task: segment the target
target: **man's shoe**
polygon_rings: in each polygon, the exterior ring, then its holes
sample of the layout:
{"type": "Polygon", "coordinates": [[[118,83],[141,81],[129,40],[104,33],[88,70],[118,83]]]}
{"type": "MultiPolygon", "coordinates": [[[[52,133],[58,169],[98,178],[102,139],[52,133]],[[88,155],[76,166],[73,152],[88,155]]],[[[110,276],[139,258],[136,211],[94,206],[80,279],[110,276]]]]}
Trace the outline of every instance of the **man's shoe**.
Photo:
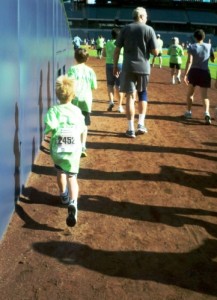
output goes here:
{"type": "Polygon", "coordinates": [[[114,104],[115,103],[111,102],[108,107],[107,111],[111,112],[114,106],[114,104]]]}
{"type": "Polygon", "coordinates": [[[66,219],[66,222],[67,226],[72,227],[74,227],[76,225],[77,221],[77,201],[73,200],[72,202],[71,200],[68,206],[68,215],[66,219]]]}
{"type": "Polygon", "coordinates": [[[144,126],[140,124],[138,124],[137,130],[137,134],[144,134],[148,132],[147,128],[144,126]]]}
{"type": "Polygon", "coordinates": [[[127,137],[134,138],[136,137],[135,132],[131,130],[127,130],[125,134],[126,134],[127,137]]]}
{"type": "Polygon", "coordinates": [[[208,112],[207,114],[206,112],[205,117],[205,123],[206,125],[210,125],[211,123],[211,118],[208,112]]]}

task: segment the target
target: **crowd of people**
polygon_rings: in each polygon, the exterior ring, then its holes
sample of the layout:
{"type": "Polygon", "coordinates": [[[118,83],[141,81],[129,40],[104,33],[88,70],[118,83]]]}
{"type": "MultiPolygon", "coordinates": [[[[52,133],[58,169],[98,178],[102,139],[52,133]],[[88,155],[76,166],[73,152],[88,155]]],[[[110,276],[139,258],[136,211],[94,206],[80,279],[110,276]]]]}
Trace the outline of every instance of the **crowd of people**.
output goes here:
{"type": "MultiPolygon", "coordinates": [[[[80,47],[81,40],[78,36],[74,38],[75,64],[70,67],[66,74],[56,78],[56,93],[59,103],[49,109],[45,117],[45,134],[51,134],[50,151],[57,173],[57,181],[61,202],[69,207],[66,221],[67,225],[73,227],[77,221],[77,202],[79,190],[77,176],[81,157],[87,157],[86,144],[88,132],[88,127],[91,123],[90,117],[92,106],[92,90],[97,88],[97,78],[93,69],[86,65],[89,55],[86,49],[80,47]]],[[[137,7],[132,14],[133,22],[120,29],[115,27],[111,32],[111,39],[105,42],[103,36],[99,36],[97,40],[92,42],[96,47],[98,59],[105,57],[105,66],[108,96],[109,100],[107,111],[112,111],[117,100],[119,113],[124,113],[123,102],[124,96],[126,100],[125,106],[126,110],[127,128],[125,135],[129,138],[135,138],[139,134],[146,134],[148,130],[145,123],[148,105],[148,94],[147,89],[151,71],[155,64],[155,60],[159,58],[159,69],[163,64],[163,41],[160,35],[155,33],[154,29],[147,24],[147,13],[145,8],[137,7]],[[136,100],[138,104],[138,116],[137,125],[135,130],[136,100]],[[153,56],[150,63],[151,55],[153,56]]],[[[209,110],[210,102],[208,96],[208,89],[211,85],[211,78],[208,66],[209,59],[214,62],[215,57],[210,43],[204,43],[205,33],[200,29],[194,32],[195,43],[189,45],[187,52],[188,56],[184,74],[184,81],[188,88],[186,97],[187,107],[184,117],[188,119],[192,117],[192,105],[196,86],[199,87],[204,105],[204,112],[205,124],[211,124],[211,118],[209,110]]],[[[181,83],[181,66],[184,53],[183,48],[179,43],[179,38],[173,37],[167,53],[170,57],[169,64],[171,71],[171,84],[181,83]]],[[[214,86],[217,88],[217,78],[214,86]]]]}

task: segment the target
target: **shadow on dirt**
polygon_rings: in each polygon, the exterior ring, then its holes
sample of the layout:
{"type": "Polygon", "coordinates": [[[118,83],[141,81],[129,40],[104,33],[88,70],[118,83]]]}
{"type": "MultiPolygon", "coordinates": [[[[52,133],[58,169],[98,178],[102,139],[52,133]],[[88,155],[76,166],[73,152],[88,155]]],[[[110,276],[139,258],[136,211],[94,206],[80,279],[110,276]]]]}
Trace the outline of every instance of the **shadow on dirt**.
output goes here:
{"type": "Polygon", "coordinates": [[[217,296],[217,263],[213,260],[217,255],[217,240],[207,239],[202,246],[187,253],[161,253],[141,251],[109,251],[98,249],[94,249],[86,245],[78,243],[60,241],[40,242],[33,244],[33,249],[38,252],[57,259],[60,263],[70,265],[78,265],[84,268],[98,272],[109,276],[126,278],[136,280],[149,280],[168,285],[173,285],[201,293],[213,295],[217,296]]]}
{"type": "Polygon", "coordinates": [[[200,209],[196,209],[177,207],[168,207],[145,205],[138,204],[131,202],[119,202],[110,200],[108,197],[103,197],[98,195],[88,196],[80,196],[78,209],[84,211],[89,211],[101,214],[109,215],[117,217],[148,222],[155,223],[159,223],[167,225],[174,227],[181,227],[185,225],[199,226],[203,228],[211,235],[217,239],[217,225],[202,219],[204,217],[217,217],[217,212],[209,211],[200,209]]]}
{"type": "Polygon", "coordinates": [[[79,179],[92,180],[109,180],[113,181],[115,180],[119,181],[128,180],[143,180],[147,182],[168,182],[195,189],[201,192],[204,196],[209,197],[217,197],[216,184],[216,173],[212,172],[202,172],[198,170],[184,169],[171,166],[160,166],[161,170],[159,173],[152,173],[154,174],[146,173],[142,173],[138,171],[108,172],[103,171],[94,169],[88,169],[80,168],[79,179]]]}

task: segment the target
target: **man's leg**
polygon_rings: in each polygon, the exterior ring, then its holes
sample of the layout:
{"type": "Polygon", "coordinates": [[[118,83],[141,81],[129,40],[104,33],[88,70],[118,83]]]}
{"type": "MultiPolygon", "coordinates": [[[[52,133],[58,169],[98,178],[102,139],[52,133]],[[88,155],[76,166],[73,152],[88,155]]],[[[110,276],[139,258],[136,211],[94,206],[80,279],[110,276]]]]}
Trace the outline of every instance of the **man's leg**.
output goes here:
{"type": "Polygon", "coordinates": [[[131,137],[135,137],[134,121],[135,113],[135,102],[134,93],[127,93],[126,96],[126,115],[128,122],[128,129],[126,133],[127,136],[131,137]]]}
{"type": "Polygon", "coordinates": [[[145,121],[147,110],[148,103],[147,102],[147,91],[142,91],[144,92],[138,92],[138,109],[139,113],[138,128],[138,133],[141,134],[147,133],[147,128],[145,126],[145,121]]]}

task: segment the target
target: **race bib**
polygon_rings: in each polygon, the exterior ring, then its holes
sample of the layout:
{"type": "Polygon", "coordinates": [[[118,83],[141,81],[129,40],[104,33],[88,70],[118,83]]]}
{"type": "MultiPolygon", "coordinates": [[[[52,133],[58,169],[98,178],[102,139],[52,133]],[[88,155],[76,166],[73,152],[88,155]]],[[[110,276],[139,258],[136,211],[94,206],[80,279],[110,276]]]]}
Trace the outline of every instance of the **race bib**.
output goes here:
{"type": "Polygon", "coordinates": [[[74,126],[70,128],[61,128],[58,133],[56,140],[57,144],[57,153],[65,152],[69,152],[71,153],[76,151],[80,144],[80,135],[74,126]]]}

